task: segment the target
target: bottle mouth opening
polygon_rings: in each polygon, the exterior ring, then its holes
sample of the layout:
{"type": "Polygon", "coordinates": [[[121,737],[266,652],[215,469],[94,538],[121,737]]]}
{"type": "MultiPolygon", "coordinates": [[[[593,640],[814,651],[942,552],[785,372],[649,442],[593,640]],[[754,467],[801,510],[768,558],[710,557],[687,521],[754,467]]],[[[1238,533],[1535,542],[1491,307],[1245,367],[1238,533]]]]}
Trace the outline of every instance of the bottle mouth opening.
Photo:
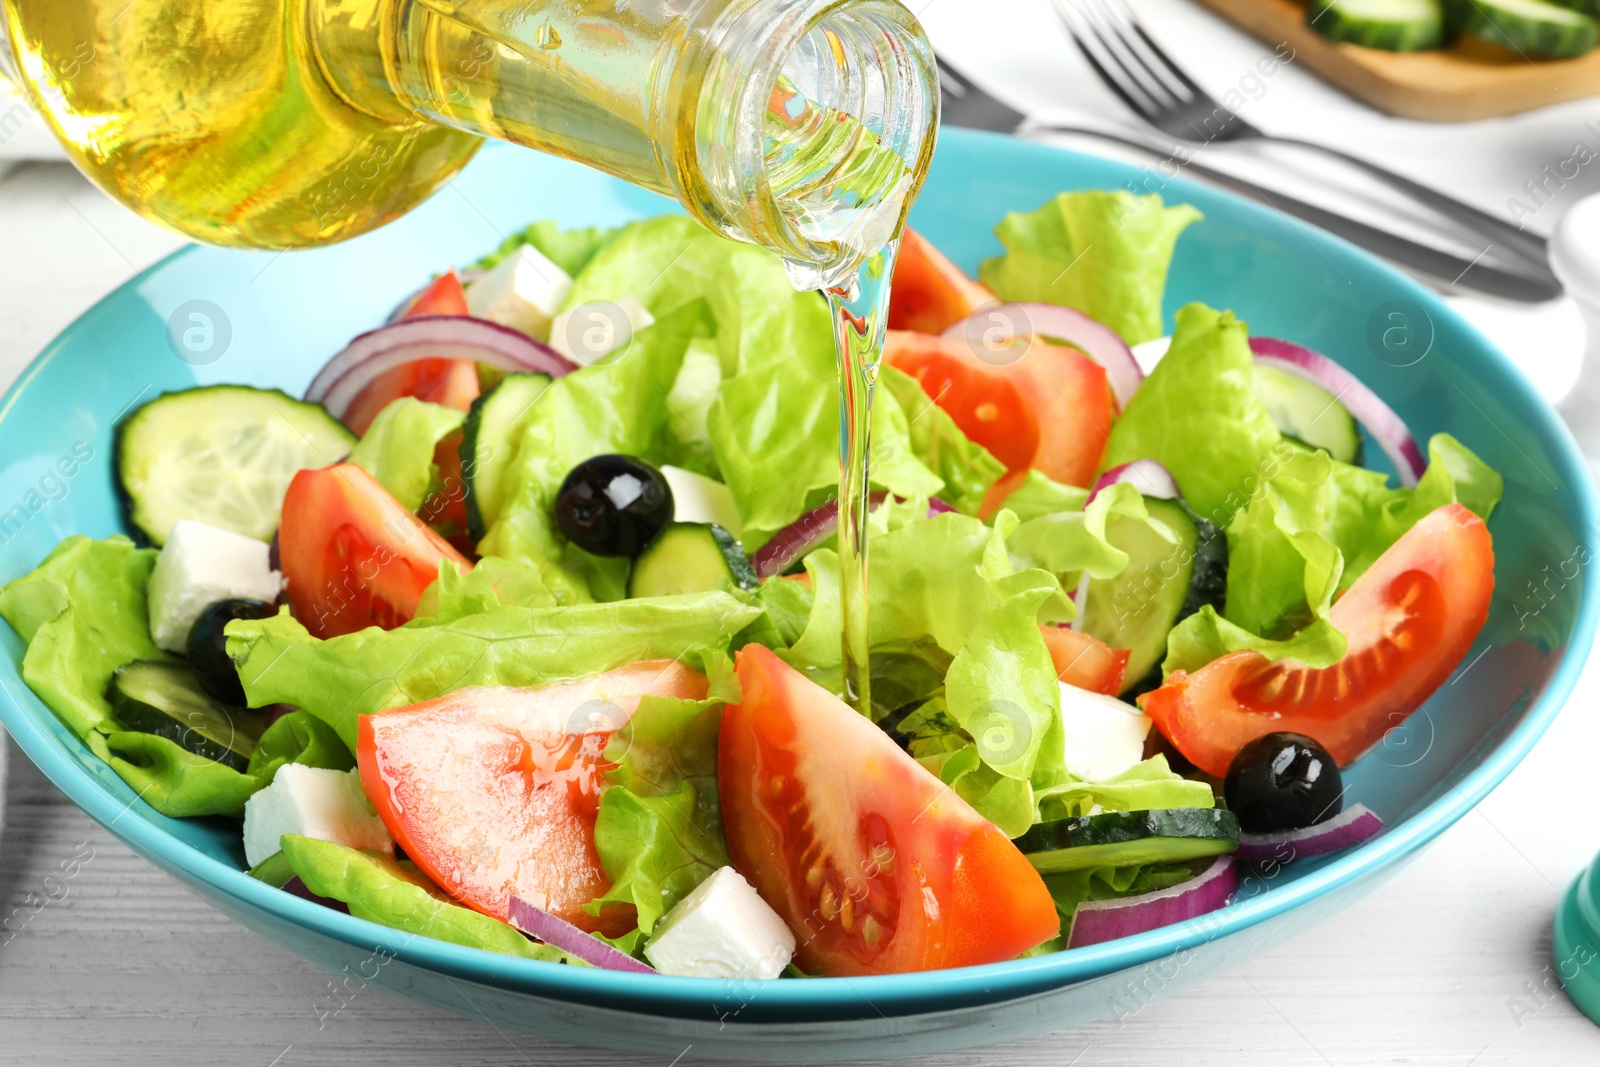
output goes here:
{"type": "Polygon", "coordinates": [[[781,255],[797,288],[831,288],[847,282],[865,258],[897,234],[932,157],[938,117],[937,75],[931,47],[909,10],[893,0],[769,0],[744,6],[731,20],[700,93],[696,146],[716,213],[738,224],[718,226],[727,234],[774,249],[781,255]]]}

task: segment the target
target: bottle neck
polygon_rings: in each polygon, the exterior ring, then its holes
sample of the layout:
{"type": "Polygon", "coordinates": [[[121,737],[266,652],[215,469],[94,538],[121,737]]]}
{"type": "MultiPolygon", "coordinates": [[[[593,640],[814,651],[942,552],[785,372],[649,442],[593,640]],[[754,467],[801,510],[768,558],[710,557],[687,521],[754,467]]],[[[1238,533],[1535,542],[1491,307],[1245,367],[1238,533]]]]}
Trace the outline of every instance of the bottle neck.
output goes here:
{"type": "Polygon", "coordinates": [[[840,282],[873,250],[897,233],[932,156],[939,98],[931,48],[911,14],[895,0],[637,0],[628,4],[535,0],[512,6],[497,0],[313,0],[317,59],[329,84],[353,106],[399,124],[424,119],[572,158],[678,200],[695,217],[718,233],[773,249],[787,261],[797,285],[815,289],[840,282]]]}

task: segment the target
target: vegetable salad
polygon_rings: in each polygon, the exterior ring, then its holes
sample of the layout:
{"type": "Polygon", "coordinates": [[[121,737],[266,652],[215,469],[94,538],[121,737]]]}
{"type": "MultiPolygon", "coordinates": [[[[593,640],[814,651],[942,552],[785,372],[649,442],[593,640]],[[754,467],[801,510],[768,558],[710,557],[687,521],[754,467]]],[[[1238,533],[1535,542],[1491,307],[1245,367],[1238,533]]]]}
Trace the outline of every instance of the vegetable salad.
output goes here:
{"type": "Polygon", "coordinates": [[[0,592],[0,613],[27,642],[23,677],[65,725],[163,815],[240,817],[243,862],[255,877],[360,917],[479,949],[572,964],[738,979],[888,973],[987,963],[1119,937],[1227,904],[1244,863],[1329,852],[1379,832],[1382,821],[1342,789],[1340,772],[1426,699],[1461,661],[1486,617],[1494,567],[1487,521],[1503,489],[1499,476],[1448,434],[1418,445],[1391,410],[1328,358],[1286,341],[1253,337],[1235,312],[1189,304],[1164,340],[1162,304],[1172,254],[1199,212],[1124,192],[1072,191],[997,225],[1002,251],[969,278],[918,233],[905,234],[872,420],[871,716],[842,702],[836,379],[831,323],[820,295],[791,289],[778,259],[671,215],[604,230],[535,224],[477,263],[445,271],[328,362],[303,398],[241,386],[200,387],[152,399],[118,424],[116,467],[130,536],[73,537],[0,592]]]}

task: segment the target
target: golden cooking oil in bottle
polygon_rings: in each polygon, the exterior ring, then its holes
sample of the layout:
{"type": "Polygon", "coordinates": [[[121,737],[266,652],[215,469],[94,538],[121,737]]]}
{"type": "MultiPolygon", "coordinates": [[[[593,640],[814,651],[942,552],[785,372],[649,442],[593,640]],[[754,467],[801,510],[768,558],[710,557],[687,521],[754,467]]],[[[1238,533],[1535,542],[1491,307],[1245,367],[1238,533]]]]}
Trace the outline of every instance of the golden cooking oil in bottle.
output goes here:
{"type": "Polygon", "coordinates": [[[204,242],[271,249],[324,244],[367,231],[400,215],[449,181],[487,135],[567,157],[676,198],[708,227],[783,254],[810,288],[849,269],[896,230],[931,156],[938,98],[931,49],[908,10],[891,0],[2,0],[8,49],[0,48],[0,72],[18,81],[85,174],[134,210],[204,242]]]}
{"type": "Polygon", "coordinates": [[[824,290],[834,317],[841,378],[840,534],[844,695],[869,715],[866,540],[870,401],[881,353],[889,278],[904,217],[931,161],[937,118],[937,82],[931,49],[910,12],[892,0],[0,0],[5,22],[0,75],[20,84],[85,174],[137,212],[209,244],[276,249],[324,244],[364,233],[406,212],[452,178],[487,135],[564,156],[675,198],[707,227],[782,255],[796,287],[824,290]]]}

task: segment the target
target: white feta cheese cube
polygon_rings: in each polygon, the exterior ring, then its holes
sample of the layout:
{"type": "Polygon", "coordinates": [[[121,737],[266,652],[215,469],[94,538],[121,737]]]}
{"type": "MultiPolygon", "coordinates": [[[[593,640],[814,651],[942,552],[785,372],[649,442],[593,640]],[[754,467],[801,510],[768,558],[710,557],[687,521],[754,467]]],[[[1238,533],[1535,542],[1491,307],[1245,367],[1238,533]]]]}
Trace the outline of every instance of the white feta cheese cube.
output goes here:
{"type": "Polygon", "coordinates": [[[738,979],[775,979],[786,967],[796,948],[795,936],[779,916],[732,866],[718,869],[664,916],[644,950],[647,960],[661,973],[681,976],[738,979]]]}
{"type": "Polygon", "coordinates": [[[1105,781],[1118,775],[1142,761],[1145,741],[1151,727],[1151,720],[1136,708],[1114,697],[1082,689],[1063,682],[1059,684],[1064,735],[1065,762],[1068,771],[1080,779],[1091,782],[1105,781]]]}
{"type": "Polygon", "coordinates": [[[741,531],[740,517],[733,495],[727,485],[691,471],[665,464],[659,468],[673,494],[675,522],[716,523],[737,537],[741,531]]]}
{"type": "Polygon", "coordinates": [[[280,850],[280,838],[285,834],[295,834],[359,849],[393,853],[393,842],[382,820],[374,813],[364,793],[357,769],[343,772],[291,763],[281,767],[268,787],[255,793],[246,802],[243,832],[246,861],[253,867],[280,850]]]}
{"type": "Polygon", "coordinates": [[[564,271],[531,245],[524,244],[464,289],[470,314],[525,332],[541,341],[548,337],[553,317],[566,299],[573,281],[564,271]]]}
{"type": "Polygon", "coordinates": [[[269,545],[251,537],[191,520],[176,521],[154,565],[147,589],[151,636],[158,646],[169,651],[184,652],[189,631],[199,615],[211,602],[239,597],[273,602],[282,588],[281,575],[268,566],[269,545]]]}
{"type": "Polygon", "coordinates": [[[615,301],[596,301],[583,303],[557,316],[552,323],[549,339],[550,346],[566,358],[583,365],[591,365],[629,344],[634,335],[654,323],[654,318],[638,299],[632,296],[625,296],[615,301]]]}

